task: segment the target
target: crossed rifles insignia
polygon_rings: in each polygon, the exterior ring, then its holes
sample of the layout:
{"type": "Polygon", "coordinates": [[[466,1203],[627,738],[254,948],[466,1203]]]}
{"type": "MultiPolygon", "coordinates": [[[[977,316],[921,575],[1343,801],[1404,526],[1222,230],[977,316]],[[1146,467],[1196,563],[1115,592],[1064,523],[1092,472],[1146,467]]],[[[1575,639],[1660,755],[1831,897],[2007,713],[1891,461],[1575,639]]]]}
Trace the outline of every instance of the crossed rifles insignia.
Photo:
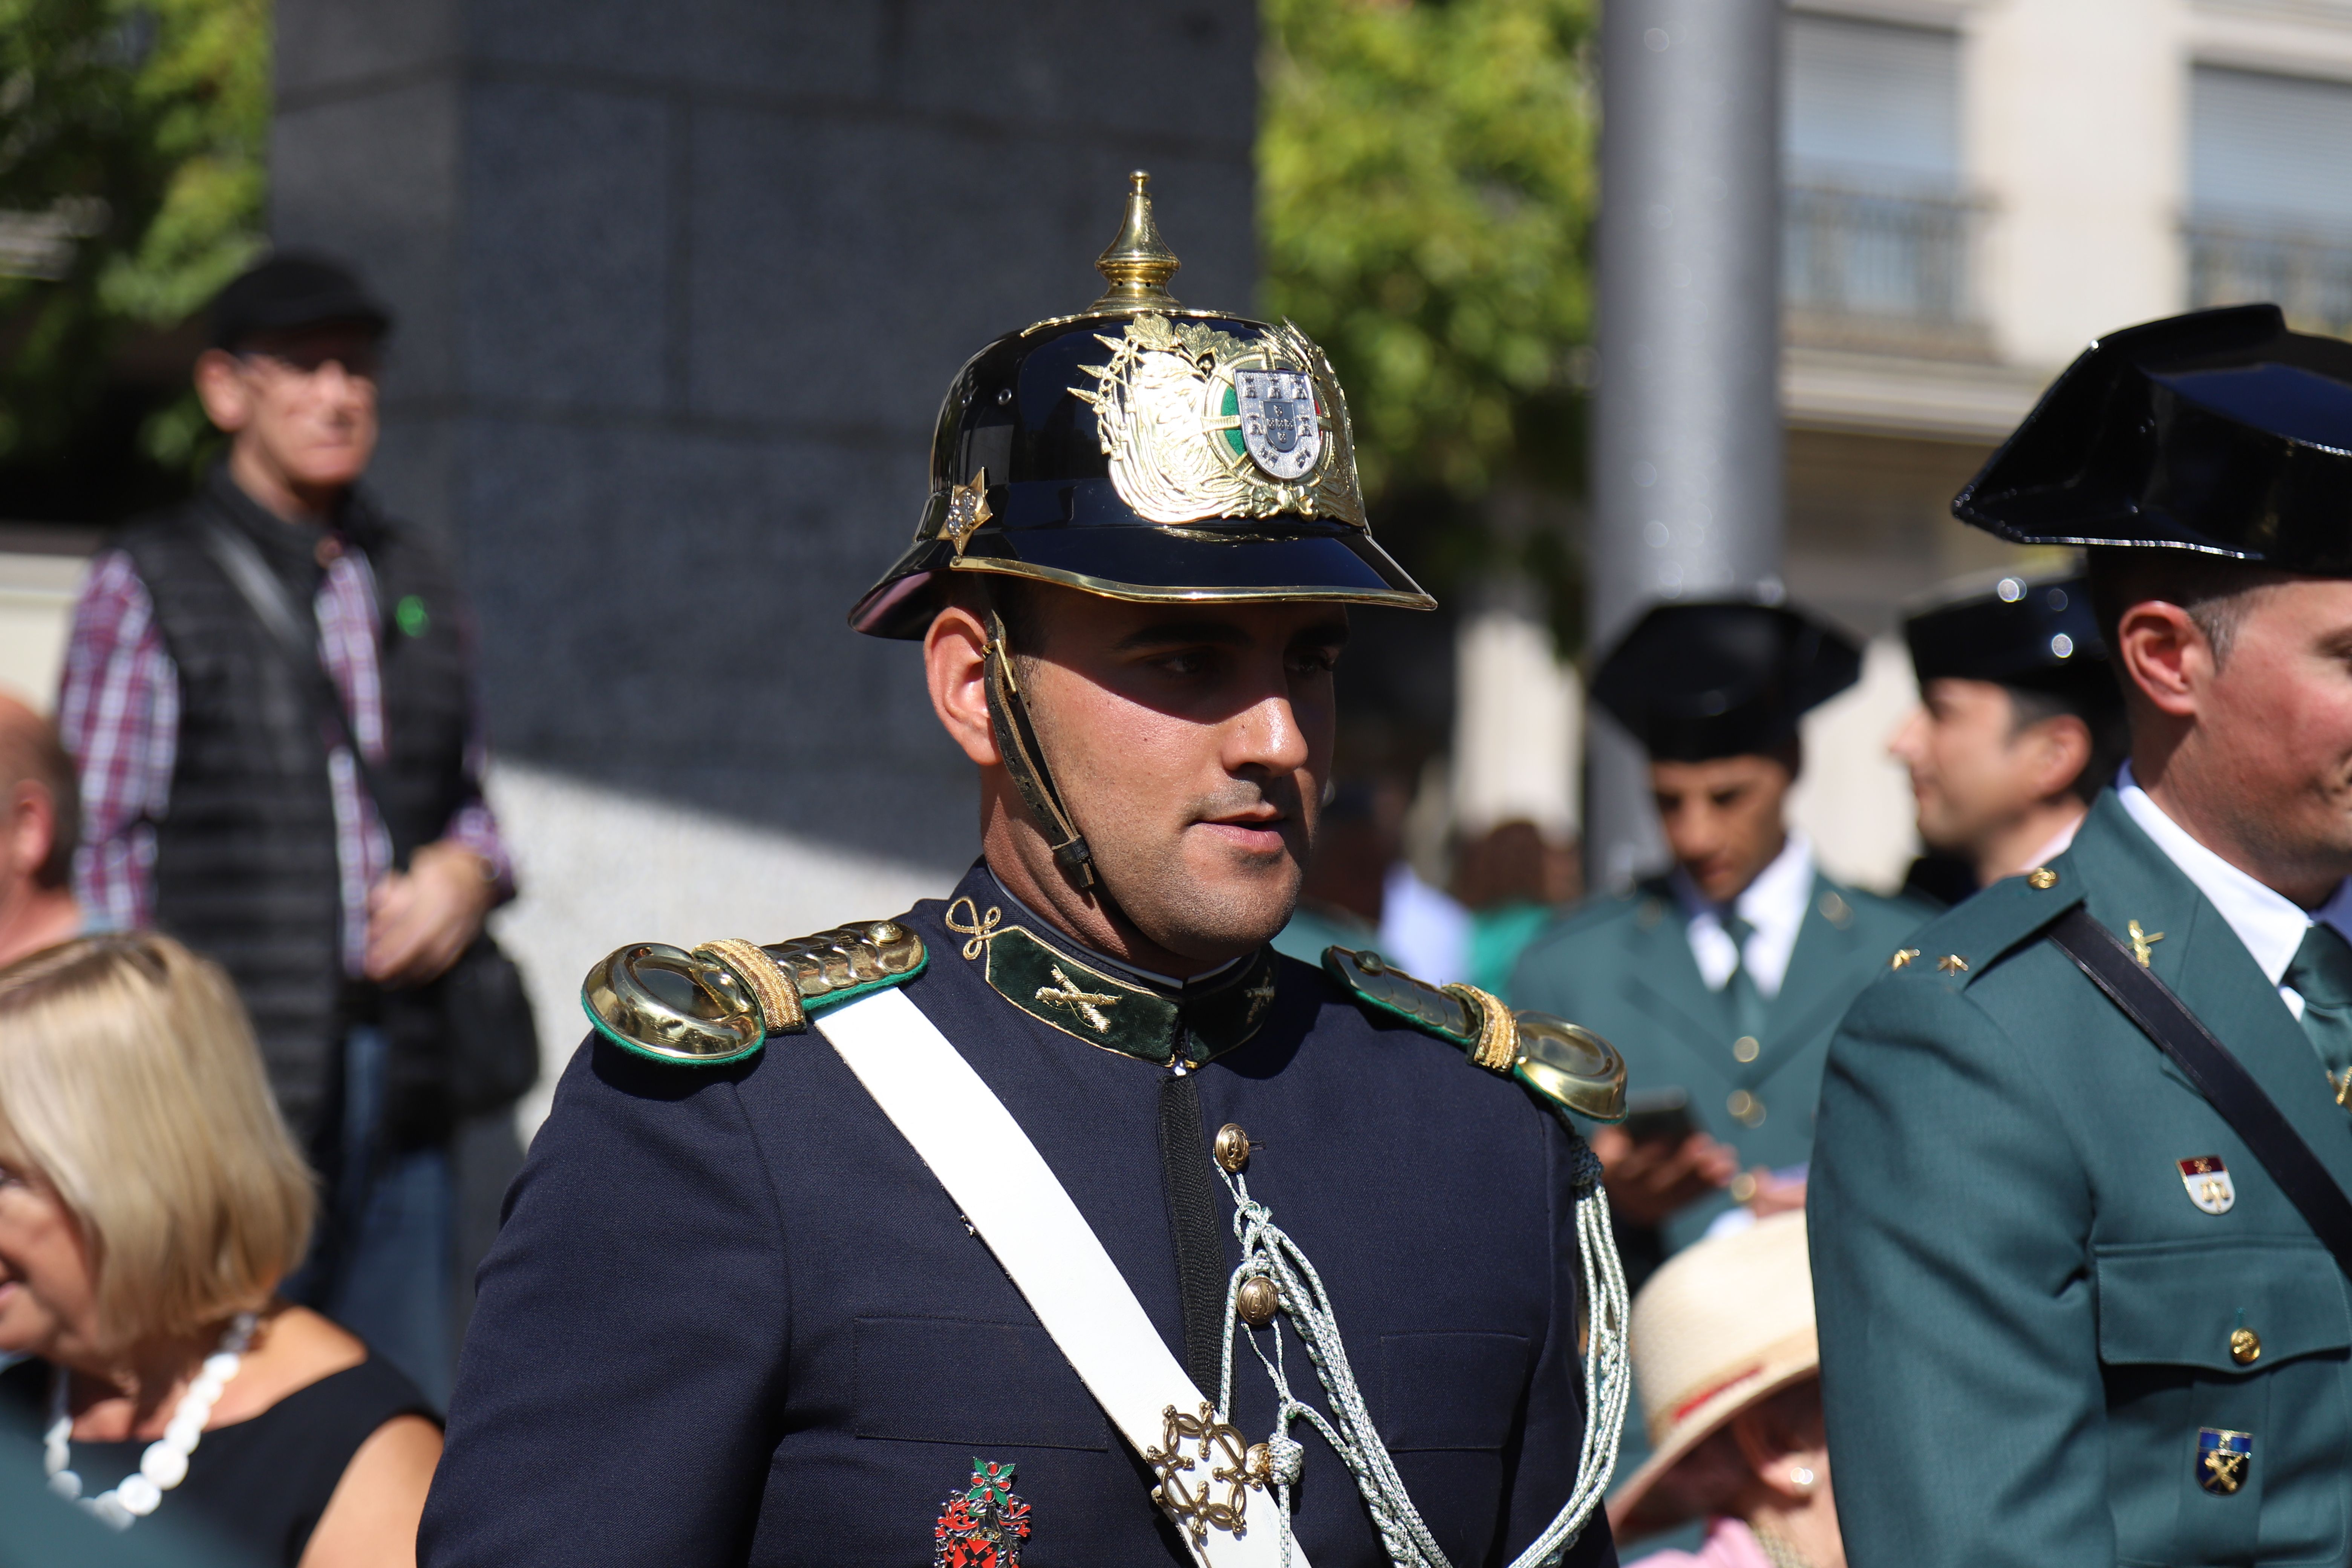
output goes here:
{"type": "Polygon", "coordinates": [[[1055,985],[1038,987],[1034,994],[1037,1002],[1068,1008],[1079,1016],[1098,1034],[1108,1030],[1110,1020],[1102,1009],[1116,1004],[1120,998],[1113,994],[1086,992],[1078,987],[1057,964],[1048,970],[1055,985]]]}
{"type": "Polygon", "coordinates": [[[2253,1443],[2251,1433],[2207,1427],[2199,1432],[2200,1461],[2197,1479],[2203,1490],[2224,1497],[2238,1492],[2248,1479],[2253,1443]]]}

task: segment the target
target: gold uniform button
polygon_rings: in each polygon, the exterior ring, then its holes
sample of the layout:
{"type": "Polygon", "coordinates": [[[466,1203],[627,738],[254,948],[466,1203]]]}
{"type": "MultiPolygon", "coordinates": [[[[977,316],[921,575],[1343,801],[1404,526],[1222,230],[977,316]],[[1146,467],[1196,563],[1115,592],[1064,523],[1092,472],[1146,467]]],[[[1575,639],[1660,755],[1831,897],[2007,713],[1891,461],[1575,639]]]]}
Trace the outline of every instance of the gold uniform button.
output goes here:
{"type": "Polygon", "coordinates": [[[1252,1329],[1263,1328],[1273,1321],[1279,1304],[1278,1289],[1270,1277],[1261,1274],[1253,1276],[1242,1284],[1236,1296],[1236,1313],[1243,1322],[1252,1329]]]}
{"type": "Polygon", "coordinates": [[[1735,1176],[1726,1190],[1732,1200],[1737,1204],[1745,1205],[1754,1200],[1759,1185],[1756,1176],[1752,1173],[1743,1171],[1735,1176]]]}
{"type": "Polygon", "coordinates": [[[1727,1109],[1735,1119],[1751,1129],[1760,1125],[1766,1119],[1766,1106],[1747,1089],[1734,1090],[1727,1100],[1727,1109]]]}
{"type": "Polygon", "coordinates": [[[2258,1360],[2262,1352],[2261,1342],[2257,1333],[2252,1330],[2242,1327],[2233,1330],[2230,1337],[2230,1350],[2232,1360],[2242,1365],[2250,1365],[2258,1360]]]}
{"type": "Polygon", "coordinates": [[[2047,890],[2055,886],[2059,880],[2058,874],[2045,866],[2030,870],[2026,878],[2029,886],[2037,890],[2047,890]]]}
{"type": "Polygon", "coordinates": [[[1218,1165],[1228,1173],[1240,1173],[1247,1165],[1252,1151],[1251,1142],[1244,1130],[1236,1124],[1227,1123],[1220,1128],[1213,1141],[1213,1156],[1218,1165]]]}
{"type": "Polygon", "coordinates": [[[1733,1042],[1732,1052],[1737,1061],[1744,1064],[1755,1061],[1759,1054],[1760,1047],[1759,1040],[1753,1036],[1741,1036],[1733,1042]]]}

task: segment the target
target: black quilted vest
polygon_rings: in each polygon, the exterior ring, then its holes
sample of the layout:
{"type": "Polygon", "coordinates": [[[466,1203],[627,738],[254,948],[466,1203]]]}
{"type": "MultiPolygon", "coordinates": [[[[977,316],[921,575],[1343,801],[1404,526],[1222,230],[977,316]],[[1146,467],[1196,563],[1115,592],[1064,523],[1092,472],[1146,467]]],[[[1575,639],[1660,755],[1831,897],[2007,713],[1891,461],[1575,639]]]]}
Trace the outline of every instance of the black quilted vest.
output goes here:
{"type": "MultiPolygon", "coordinates": [[[[152,599],[164,644],[176,667],[181,706],[175,765],[164,815],[155,826],[154,915],[156,925],[225,965],[251,1015],[278,1101],[299,1137],[315,1138],[337,1081],[338,1046],[352,1016],[370,1005],[365,987],[348,984],[341,961],[341,902],[327,758],[329,742],[310,671],[299,671],[202,545],[195,518],[209,511],[251,537],[298,606],[310,606],[324,573],[315,554],[321,533],[270,516],[216,468],[202,492],[180,511],[131,523],[114,542],[129,552],[152,599]]],[[[374,574],[387,748],[378,806],[402,849],[436,839],[472,791],[464,766],[470,710],[459,593],[453,575],[427,543],[353,497],[338,526],[345,542],[363,552],[374,574]]]]}

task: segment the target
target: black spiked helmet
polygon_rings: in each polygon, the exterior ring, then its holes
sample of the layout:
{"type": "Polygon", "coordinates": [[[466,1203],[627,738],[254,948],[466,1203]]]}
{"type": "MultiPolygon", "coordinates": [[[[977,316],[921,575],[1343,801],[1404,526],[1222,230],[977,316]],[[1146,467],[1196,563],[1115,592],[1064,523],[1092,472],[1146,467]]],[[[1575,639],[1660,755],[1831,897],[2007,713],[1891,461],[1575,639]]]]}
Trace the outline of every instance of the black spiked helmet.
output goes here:
{"type": "MultiPolygon", "coordinates": [[[[1323,353],[1296,327],[1181,307],[1164,287],[1181,265],[1156,231],[1145,173],[1132,174],[1121,231],[1097,262],[1110,287],[1081,313],[1036,323],[987,345],[957,374],[942,406],[933,444],[932,490],[909,548],[850,611],[851,626],[872,636],[919,639],[942,605],[950,573],[1049,583],[1100,596],[1146,603],[1342,602],[1433,609],[1436,604],[1372,540],[1366,523],[1344,397],[1323,353]]],[[[1081,828],[1069,813],[1030,718],[999,615],[989,612],[985,690],[1003,764],[1066,873],[1081,890],[1098,890],[1100,879],[1081,828]]]]}
{"type": "Polygon", "coordinates": [[[932,489],[909,547],[850,613],[856,630],[898,639],[921,637],[941,601],[947,573],[1022,576],[1115,598],[1149,602],[1338,601],[1433,609],[1435,604],[1372,539],[1365,521],[1345,400],[1324,353],[1297,328],[1181,306],[1164,287],[1180,265],[1156,232],[1145,174],[1133,174],[1121,232],[1097,263],[1111,287],[1081,313],[1039,322],[991,342],[958,372],[941,408],[933,446],[932,489]]]}

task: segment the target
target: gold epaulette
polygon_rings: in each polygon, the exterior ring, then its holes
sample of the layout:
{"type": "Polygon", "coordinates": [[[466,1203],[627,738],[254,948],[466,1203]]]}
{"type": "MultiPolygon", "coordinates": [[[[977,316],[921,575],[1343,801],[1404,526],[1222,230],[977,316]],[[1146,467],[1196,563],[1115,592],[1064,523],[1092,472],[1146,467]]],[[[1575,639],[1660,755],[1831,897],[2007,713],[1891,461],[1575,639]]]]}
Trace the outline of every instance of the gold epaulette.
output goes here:
{"type": "Polygon", "coordinates": [[[740,939],[719,939],[688,950],[650,942],[625,945],[593,966],[583,985],[582,1003],[597,1032],[625,1050],[669,1063],[709,1067],[734,1062],[759,1051],[770,1036],[805,1029],[809,1014],[914,977],[927,963],[927,952],[918,935],[896,921],[849,924],[794,941],[764,945],[740,939]]]}
{"type": "Polygon", "coordinates": [[[1466,984],[1433,985],[1391,965],[1376,952],[1334,946],[1326,949],[1322,964],[1328,975],[1364,1004],[1405,1020],[1463,1047],[1474,1064],[1518,1080],[1547,1101],[1597,1121],[1614,1122],[1625,1115],[1625,1066],[1617,1049],[1593,1032],[1545,1014],[1514,1010],[1492,994],[1466,984]]]}

